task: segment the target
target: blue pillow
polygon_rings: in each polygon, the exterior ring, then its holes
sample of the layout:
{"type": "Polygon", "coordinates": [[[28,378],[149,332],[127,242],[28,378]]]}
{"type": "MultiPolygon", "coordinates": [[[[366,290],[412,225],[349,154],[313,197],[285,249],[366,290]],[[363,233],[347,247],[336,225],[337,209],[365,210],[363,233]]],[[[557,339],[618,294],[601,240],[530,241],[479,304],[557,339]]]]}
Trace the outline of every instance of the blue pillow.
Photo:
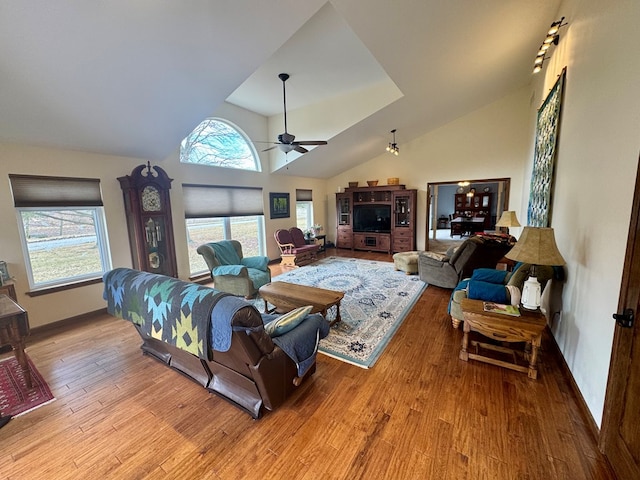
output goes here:
{"type": "Polygon", "coordinates": [[[299,307],[287,313],[280,316],[274,320],[268,323],[264,327],[265,331],[272,337],[276,337],[287,333],[301,323],[308,315],[313,308],[312,304],[307,306],[299,307]]]}
{"type": "Polygon", "coordinates": [[[470,280],[468,286],[468,298],[505,304],[510,302],[507,293],[507,288],[501,284],[495,284],[487,282],[477,281],[470,280]]]}
{"type": "Polygon", "coordinates": [[[487,268],[478,268],[473,271],[471,278],[471,280],[475,280],[480,281],[487,282],[495,284],[504,284],[508,272],[505,270],[499,270],[487,268]]]}

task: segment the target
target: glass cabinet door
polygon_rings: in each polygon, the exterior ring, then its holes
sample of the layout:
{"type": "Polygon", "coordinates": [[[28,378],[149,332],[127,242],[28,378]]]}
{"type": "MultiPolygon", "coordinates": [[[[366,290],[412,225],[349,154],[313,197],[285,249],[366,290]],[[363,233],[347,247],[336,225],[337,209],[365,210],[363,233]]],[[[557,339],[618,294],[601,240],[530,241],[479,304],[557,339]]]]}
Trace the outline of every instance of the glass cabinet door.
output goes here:
{"type": "Polygon", "coordinates": [[[350,223],[351,210],[350,205],[350,198],[347,196],[343,196],[338,198],[338,211],[339,217],[338,219],[339,225],[349,225],[350,223]]]}
{"type": "Polygon", "coordinates": [[[396,197],[395,206],[395,226],[408,226],[410,223],[410,207],[411,205],[409,197],[401,196],[403,197],[396,197]]]}

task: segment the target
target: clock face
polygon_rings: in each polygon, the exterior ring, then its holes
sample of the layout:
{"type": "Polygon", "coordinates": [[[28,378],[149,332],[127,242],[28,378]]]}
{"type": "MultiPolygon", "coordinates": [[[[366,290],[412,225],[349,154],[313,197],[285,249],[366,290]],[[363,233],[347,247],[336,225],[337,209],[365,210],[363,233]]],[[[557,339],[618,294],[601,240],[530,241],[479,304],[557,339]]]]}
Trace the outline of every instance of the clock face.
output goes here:
{"type": "Polygon", "coordinates": [[[151,186],[146,186],[143,190],[141,195],[142,207],[143,211],[159,211],[162,209],[160,195],[159,191],[155,187],[151,186]]]}

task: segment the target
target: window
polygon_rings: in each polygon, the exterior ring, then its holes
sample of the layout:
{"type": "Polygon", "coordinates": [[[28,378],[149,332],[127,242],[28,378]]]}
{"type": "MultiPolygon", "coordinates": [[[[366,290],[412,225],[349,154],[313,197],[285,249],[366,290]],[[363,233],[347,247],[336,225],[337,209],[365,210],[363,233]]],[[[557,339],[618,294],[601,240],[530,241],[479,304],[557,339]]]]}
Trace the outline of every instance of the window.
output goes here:
{"type": "Polygon", "coordinates": [[[296,221],[297,227],[304,231],[310,229],[313,225],[313,213],[312,190],[296,189],[296,221]]]}
{"type": "Polygon", "coordinates": [[[46,177],[22,175],[10,175],[14,204],[18,214],[19,230],[22,242],[29,285],[32,290],[62,285],[100,277],[112,267],[109,253],[99,180],[56,177],[46,177]]]}
{"type": "Polygon", "coordinates": [[[217,118],[208,118],[198,125],[181,143],[180,158],[181,163],[188,163],[256,171],[261,171],[259,157],[248,137],[236,126],[225,120],[217,118]]]}
{"type": "Polygon", "coordinates": [[[202,244],[216,241],[234,239],[241,243],[244,256],[265,255],[266,249],[262,189],[250,187],[233,187],[184,184],[183,191],[184,204],[190,266],[190,272],[192,276],[208,272],[208,268],[202,256],[197,253],[197,248],[202,244]]]}

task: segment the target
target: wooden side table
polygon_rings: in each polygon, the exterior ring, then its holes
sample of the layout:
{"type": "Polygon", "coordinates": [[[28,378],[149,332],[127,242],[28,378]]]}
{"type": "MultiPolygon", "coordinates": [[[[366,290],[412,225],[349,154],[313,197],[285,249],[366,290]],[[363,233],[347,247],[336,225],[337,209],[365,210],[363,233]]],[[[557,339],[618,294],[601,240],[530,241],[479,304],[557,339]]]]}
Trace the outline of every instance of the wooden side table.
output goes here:
{"type": "Polygon", "coordinates": [[[460,302],[464,318],[463,339],[459,358],[467,362],[469,358],[479,361],[507,368],[528,374],[529,378],[536,379],[538,350],[541,344],[542,333],[546,325],[546,319],[540,311],[530,311],[520,308],[521,316],[512,316],[504,314],[484,312],[483,301],[465,298],[460,302]],[[489,338],[503,342],[526,342],[531,351],[526,348],[524,352],[502,346],[476,341],[469,342],[470,331],[475,331],[489,338]],[[480,354],[480,348],[508,355],[513,361],[507,361],[480,354]],[[528,366],[524,366],[517,363],[519,355],[528,360],[528,366]],[[470,342],[475,351],[469,352],[469,344],[470,342]]]}
{"type": "Polygon", "coordinates": [[[0,293],[0,345],[6,344],[10,344],[14,349],[15,356],[23,371],[28,389],[32,388],[32,382],[28,363],[24,349],[24,338],[29,335],[29,325],[27,312],[8,296],[0,293]]]}

